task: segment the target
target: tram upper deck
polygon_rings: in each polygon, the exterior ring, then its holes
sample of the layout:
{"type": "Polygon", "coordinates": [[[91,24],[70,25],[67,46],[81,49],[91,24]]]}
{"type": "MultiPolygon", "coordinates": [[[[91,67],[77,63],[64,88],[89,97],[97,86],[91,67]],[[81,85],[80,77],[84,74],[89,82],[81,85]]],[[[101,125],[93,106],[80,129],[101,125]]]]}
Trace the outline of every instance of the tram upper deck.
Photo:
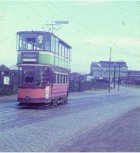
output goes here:
{"type": "Polygon", "coordinates": [[[34,64],[49,65],[58,67],[70,70],[71,51],[71,46],[70,46],[65,42],[61,39],[55,35],[49,32],[41,31],[19,31],[21,32],[17,32],[17,49],[18,53],[17,64],[19,66],[23,64],[34,64]]]}

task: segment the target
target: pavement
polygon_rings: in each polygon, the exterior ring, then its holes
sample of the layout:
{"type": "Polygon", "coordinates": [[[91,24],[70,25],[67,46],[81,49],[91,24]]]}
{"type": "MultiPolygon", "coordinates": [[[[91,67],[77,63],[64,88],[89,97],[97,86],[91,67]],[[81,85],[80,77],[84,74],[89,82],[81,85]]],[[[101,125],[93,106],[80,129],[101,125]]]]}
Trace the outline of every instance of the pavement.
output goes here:
{"type": "Polygon", "coordinates": [[[4,102],[5,103],[11,101],[9,102],[13,102],[17,100],[17,95],[15,94],[16,95],[4,96],[0,96],[0,103],[4,102]]]}
{"type": "Polygon", "coordinates": [[[69,146],[60,150],[60,151],[67,152],[115,152],[140,152],[140,107],[126,113],[117,119],[112,122],[108,123],[101,127],[93,130],[93,131],[88,132],[88,134],[80,137],[79,139],[69,146]]]}

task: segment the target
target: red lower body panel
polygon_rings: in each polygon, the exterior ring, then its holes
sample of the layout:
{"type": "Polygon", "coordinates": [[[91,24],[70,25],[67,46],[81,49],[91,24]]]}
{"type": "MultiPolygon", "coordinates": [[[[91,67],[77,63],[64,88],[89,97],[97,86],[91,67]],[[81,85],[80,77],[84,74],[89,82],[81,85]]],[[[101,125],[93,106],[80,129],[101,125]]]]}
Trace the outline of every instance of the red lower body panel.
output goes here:
{"type": "Polygon", "coordinates": [[[48,86],[45,88],[18,88],[18,101],[21,103],[44,103],[51,102],[51,100],[55,99],[66,98],[68,95],[68,84],[54,84],[50,86],[48,86]]]}

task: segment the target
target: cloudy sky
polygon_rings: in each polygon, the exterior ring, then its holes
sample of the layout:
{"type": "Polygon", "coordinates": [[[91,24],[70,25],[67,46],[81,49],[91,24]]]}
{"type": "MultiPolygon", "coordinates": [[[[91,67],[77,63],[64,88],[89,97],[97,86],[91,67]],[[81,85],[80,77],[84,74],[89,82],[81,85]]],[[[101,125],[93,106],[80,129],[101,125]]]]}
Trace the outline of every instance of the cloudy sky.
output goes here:
{"type": "Polygon", "coordinates": [[[16,32],[24,30],[49,30],[45,25],[46,23],[50,23],[54,21],[69,21],[69,24],[63,25],[56,27],[55,34],[60,37],[72,46],[72,58],[71,67],[72,71],[77,71],[82,73],[89,72],[91,61],[109,60],[109,56],[110,48],[112,49],[112,59],[117,61],[122,60],[126,61],[129,69],[133,69],[140,70],[140,1],[124,1],[112,0],[108,1],[102,0],[60,0],[42,1],[37,0],[35,1],[31,0],[9,1],[5,0],[0,0],[0,64],[4,64],[10,66],[16,64],[16,32]]]}

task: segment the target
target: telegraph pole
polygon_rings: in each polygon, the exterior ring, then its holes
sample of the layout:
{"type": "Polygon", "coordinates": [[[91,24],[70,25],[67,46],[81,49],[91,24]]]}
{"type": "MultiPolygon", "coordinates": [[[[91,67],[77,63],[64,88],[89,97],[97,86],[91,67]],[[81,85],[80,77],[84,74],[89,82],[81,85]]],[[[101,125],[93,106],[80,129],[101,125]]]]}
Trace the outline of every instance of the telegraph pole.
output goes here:
{"type": "Polygon", "coordinates": [[[110,91],[110,82],[111,78],[110,75],[111,63],[111,56],[112,48],[110,46],[110,50],[109,63],[109,93],[110,91]]]}
{"type": "Polygon", "coordinates": [[[115,90],[116,78],[116,62],[114,62],[114,88],[115,90]]]}
{"type": "Polygon", "coordinates": [[[120,83],[120,61],[119,64],[119,70],[118,83],[118,92],[120,88],[119,89],[120,83]]]}

